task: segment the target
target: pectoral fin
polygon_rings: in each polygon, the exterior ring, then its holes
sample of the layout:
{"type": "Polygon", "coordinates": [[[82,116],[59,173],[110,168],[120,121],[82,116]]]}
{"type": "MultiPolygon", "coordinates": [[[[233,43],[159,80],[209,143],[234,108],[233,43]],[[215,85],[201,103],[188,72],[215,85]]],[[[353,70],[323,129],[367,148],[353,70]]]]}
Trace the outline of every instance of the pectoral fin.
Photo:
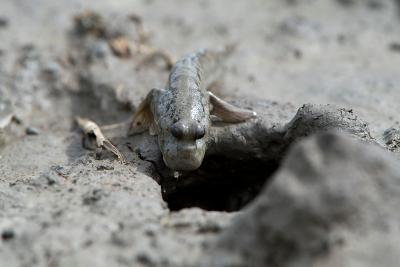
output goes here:
{"type": "Polygon", "coordinates": [[[234,123],[243,122],[251,118],[253,118],[257,116],[256,112],[252,111],[253,110],[244,109],[237,107],[229,103],[224,101],[213,94],[213,93],[209,92],[210,102],[212,106],[211,110],[211,114],[216,116],[220,118],[222,121],[230,123],[234,123]]]}
{"type": "Polygon", "coordinates": [[[155,126],[154,117],[151,108],[152,103],[157,100],[158,95],[163,91],[158,89],[152,89],[138,107],[134,115],[128,131],[128,135],[132,135],[140,133],[149,130],[150,135],[157,135],[155,126]]]}

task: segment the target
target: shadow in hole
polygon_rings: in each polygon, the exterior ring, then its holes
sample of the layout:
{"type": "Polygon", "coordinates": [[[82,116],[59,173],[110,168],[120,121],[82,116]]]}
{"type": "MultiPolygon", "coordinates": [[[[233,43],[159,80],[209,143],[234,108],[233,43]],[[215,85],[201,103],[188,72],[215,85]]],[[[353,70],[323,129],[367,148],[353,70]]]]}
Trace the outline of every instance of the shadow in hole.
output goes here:
{"type": "Polygon", "coordinates": [[[370,142],[375,142],[369,131],[368,124],[362,120],[350,110],[328,105],[303,105],[293,118],[285,120],[278,114],[283,106],[266,105],[263,110],[271,111],[264,115],[260,113],[259,119],[251,122],[221,127],[213,133],[215,143],[211,143],[209,153],[205,158],[201,167],[196,171],[183,175],[177,179],[169,175],[162,175],[161,185],[163,198],[168,203],[170,210],[177,210],[192,207],[199,207],[206,210],[235,211],[242,208],[256,197],[268,180],[279,167],[290,146],[302,138],[323,131],[337,131],[346,132],[353,137],[370,142]]]}
{"type": "MultiPolygon", "coordinates": [[[[138,162],[138,170],[152,177],[161,187],[162,197],[167,203],[170,210],[175,211],[185,208],[198,207],[205,210],[226,211],[236,211],[242,208],[256,197],[268,179],[278,169],[282,156],[279,152],[273,157],[264,158],[248,157],[244,160],[237,152],[234,158],[229,154],[217,154],[209,155],[204,158],[202,165],[198,170],[184,174],[177,179],[173,176],[173,171],[166,167],[163,161],[161,153],[158,147],[157,138],[144,133],[128,139],[132,146],[131,152],[135,153],[142,162],[138,162]]],[[[119,143],[123,140],[119,138],[119,143]]]]}
{"type": "Polygon", "coordinates": [[[255,198],[273,173],[279,168],[279,161],[270,161],[266,162],[258,159],[244,161],[228,158],[224,156],[210,156],[205,158],[201,167],[197,171],[181,177],[177,180],[173,177],[163,177],[161,184],[163,197],[171,210],[178,210],[191,207],[199,207],[206,210],[227,211],[231,212],[239,210],[255,198]]]}

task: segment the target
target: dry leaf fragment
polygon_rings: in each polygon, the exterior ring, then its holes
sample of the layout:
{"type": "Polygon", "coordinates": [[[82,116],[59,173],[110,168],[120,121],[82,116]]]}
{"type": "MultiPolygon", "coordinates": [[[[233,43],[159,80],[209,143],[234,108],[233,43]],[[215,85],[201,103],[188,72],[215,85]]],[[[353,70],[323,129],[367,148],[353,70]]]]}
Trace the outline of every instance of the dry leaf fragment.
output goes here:
{"type": "Polygon", "coordinates": [[[76,121],[78,125],[84,133],[86,135],[94,135],[96,142],[97,147],[99,148],[103,148],[109,151],[118,157],[118,158],[122,163],[126,162],[125,158],[119,150],[105,137],[100,128],[96,123],[88,119],[80,117],[76,117],[76,121]]]}
{"type": "Polygon", "coordinates": [[[163,50],[157,50],[152,53],[148,55],[145,59],[143,63],[147,62],[145,61],[150,61],[156,58],[161,58],[166,64],[166,66],[167,70],[171,70],[176,61],[169,53],[163,50]]]}

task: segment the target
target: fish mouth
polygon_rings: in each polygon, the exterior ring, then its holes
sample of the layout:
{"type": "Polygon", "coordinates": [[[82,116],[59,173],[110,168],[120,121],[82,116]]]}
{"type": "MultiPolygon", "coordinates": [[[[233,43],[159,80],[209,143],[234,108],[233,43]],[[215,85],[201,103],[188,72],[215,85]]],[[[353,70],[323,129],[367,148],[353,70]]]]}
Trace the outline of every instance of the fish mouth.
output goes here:
{"type": "Polygon", "coordinates": [[[167,166],[169,168],[176,171],[193,171],[199,168],[200,167],[202,162],[200,161],[189,160],[173,161],[169,161],[164,158],[164,162],[167,166]]]}
{"type": "Polygon", "coordinates": [[[167,167],[173,170],[178,171],[192,171],[198,169],[201,165],[205,154],[205,150],[200,148],[193,144],[194,145],[177,145],[175,149],[171,150],[167,150],[167,152],[163,154],[163,160],[167,167]]]}

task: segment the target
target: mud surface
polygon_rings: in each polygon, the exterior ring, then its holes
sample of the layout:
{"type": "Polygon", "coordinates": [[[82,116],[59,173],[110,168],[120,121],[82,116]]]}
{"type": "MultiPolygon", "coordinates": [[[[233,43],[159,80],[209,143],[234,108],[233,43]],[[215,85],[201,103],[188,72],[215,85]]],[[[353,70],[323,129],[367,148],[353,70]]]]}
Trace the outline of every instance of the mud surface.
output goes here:
{"type": "Polygon", "coordinates": [[[249,206],[243,214],[234,219],[232,226],[223,234],[210,250],[209,259],[203,266],[377,266],[395,266],[398,259],[399,246],[396,241],[399,237],[397,229],[399,217],[396,212],[400,187],[400,164],[391,155],[377,146],[361,143],[337,133],[324,133],[312,137],[293,146],[273,179],[253,204],[249,206]]]}
{"type": "Polygon", "coordinates": [[[400,10],[398,1],[386,0],[318,1],[314,0],[238,1],[161,1],[99,1],[3,0],[0,6],[0,266],[203,266],[266,266],[307,266],[321,262],[336,266],[393,266],[398,251],[395,208],[400,202],[397,195],[399,150],[400,48],[400,10]],[[220,47],[237,42],[237,49],[228,60],[225,74],[213,90],[216,94],[241,106],[256,110],[260,115],[257,120],[238,125],[218,125],[213,130],[214,141],[200,170],[176,180],[165,174],[154,138],[144,134],[128,138],[124,126],[104,131],[127,158],[129,164],[120,164],[111,153],[98,153],[82,148],[82,136],[74,121],[76,115],[87,117],[102,125],[126,122],[150,88],[163,88],[168,78],[168,58],[160,56],[161,51],[175,59],[200,48],[220,47]],[[326,193],[359,215],[362,231],[355,227],[347,210],[335,210],[335,204],[321,197],[326,193]],[[299,145],[296,143],[321,131],[339,131],[353,137],[322,135],[299,145]],[[365,185],[354,198],[344,189],[355,184],[365,185]],[[146,57],[149,47],[157,51],[155,58],[146,57]],[[328,182],[347,175],[351,181],[328,182]],[[371,207],[363,206],[362,202],[372,196],[371,207]],[[316,193],[307,189],[311,180],[314,182],[316,193]],[[375,170],[365,171],[364,167],[375,163],[375,170]],[[290,207],[282,214],[281,202],[290,207]],[[373,154],[375,158],[358,158],[362,155],[373,154]],[[374,183],[374,177],[390,177],[374,183]],[[303,217],[300,224],[293,223],[298,216],[303,217]],[[387,262],[380,260],[388,250],[387,262]],[[381,206],[385,206],[381,213],[374,213],[381,206]],[[303,240],[311,240],[309,244],[302,246],[303,240]],[[344,163],[340,155],[348,155],[344,163]],[[321,207],[310,204],[322,202],[321,207]]]}

